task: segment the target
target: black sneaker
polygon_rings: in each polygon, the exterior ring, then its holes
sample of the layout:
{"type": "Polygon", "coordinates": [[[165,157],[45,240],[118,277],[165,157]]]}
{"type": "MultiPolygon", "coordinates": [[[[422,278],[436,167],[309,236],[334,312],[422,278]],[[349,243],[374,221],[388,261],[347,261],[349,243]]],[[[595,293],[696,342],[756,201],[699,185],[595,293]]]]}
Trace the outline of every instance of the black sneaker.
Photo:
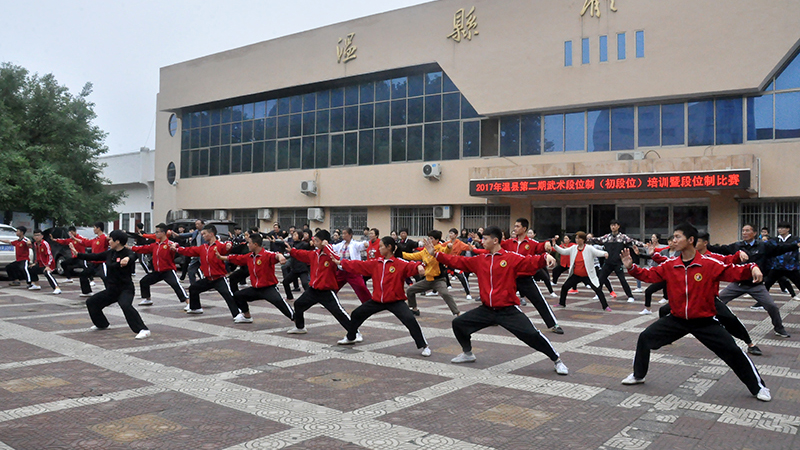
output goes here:
{"type": "Polygon", "coordinates": [[[754,345],[753,346],[749,346],[747,350],[747,353],[757,356],[761,356],[762,354],[762,352],[758,346],[754,345]]]}
{"type": "Polygon", "coordinates": [[[557,325],[552,328],[550,330],[556,334],[564,334],[564,332],[562,328],[559,326],[557,325]]]}
{"type": "Polygon", "coordinates": [[[418,316],[420,316],[420,311],[418,310],[413,310],[412,308],[411,312],[412,310],[413,315],[418,316]]]}
{"type": "Polygon", "coordinates": [[[775,330],[775,335],[784,338],[790,338],[790,335],[785,331],[787,330],[783,329],[779,331],[777,330],[775,330]]]}

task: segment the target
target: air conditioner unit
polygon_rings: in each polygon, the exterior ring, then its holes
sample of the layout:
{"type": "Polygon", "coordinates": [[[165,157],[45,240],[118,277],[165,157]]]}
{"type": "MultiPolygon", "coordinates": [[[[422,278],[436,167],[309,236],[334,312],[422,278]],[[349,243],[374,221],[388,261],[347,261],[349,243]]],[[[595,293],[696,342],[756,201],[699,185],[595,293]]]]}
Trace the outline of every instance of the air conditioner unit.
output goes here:
{"type": "Polygon", "coordinates": [[[317,183],[313,180],[307,180],[301,182],[301,187],[300,189],[301,193],[311,196],[317,195],[317,183]]]}
{"type": "Polygon", "coordinates": [[[214,210],[213,217],[214,220],[227,220],[228,214],[229,213],[225,210],[214,210]]]}
{"type": "Polygon", "coordinates": [[[324,219],[324,208],[308,208],[307,213],[307,219],[310,221],[322,222],[324,219]]]}
{"type": "Polygon", "coordinates": [[[616,153],[616,160],[619,161],[640,160],[644,159],[644,152],[635,151],[637,152],[620,152],[616,153]]]}
{"type": "Polygon", "coordinates": [[[188,219],[189,217],[189,212],[185,210],[174,210],[173,212],[172,210],[170,217],[170,221],[175,221],[183,219],[188,219]]]}
{"type": "Polygon", "coordinates": [[[452,210],[451,206],[434,206],[433,213],[434,219],[440,220],[444,220],[451,219],[452,215],[452,210]]]}
{"type": "Polygon", "coordinates": [[[440,176],[441,176],[442,168],[440,164],[432,163],[434,164],[425,164],[423,167],[423,177],[433,180],[439,180],[440,176]]]}
{"type": "Polygon", "coordinates": [[[262,208],[264,209],[258,209],[257,211],[257,215],[258,219],[263,220],[271,220],[272,218],[272,209],[266,208],[262,208]]]}

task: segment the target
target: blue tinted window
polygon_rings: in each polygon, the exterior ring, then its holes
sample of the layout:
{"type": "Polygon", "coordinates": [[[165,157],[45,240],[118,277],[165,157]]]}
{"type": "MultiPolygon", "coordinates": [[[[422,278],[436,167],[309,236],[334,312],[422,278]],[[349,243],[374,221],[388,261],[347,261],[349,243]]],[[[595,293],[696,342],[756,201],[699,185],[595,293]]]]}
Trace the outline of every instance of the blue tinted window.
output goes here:
{"type": "Polygon", "coordinates": [[[634,148],[634,107],[611,108],[611,150],[626,150],[634,148]]]}
{"type": "Polygon", "coordinates": [[[617,33],[617,59],[622,60],[626,59],[626,48],[625,33],[617,33]]]}
{"type": "Polygon", "coordinates": [[[220,143],[224,145],[226,144],[230,144],[231,140],[231,125],[229,124],[225,124],[220,127],[221,132],[220,133],[220,143]]]}
{"type": "Polygon", "coordinates": [[[209,166],[209,176],[215,176],[219,175],[220,165],[220,160],[219,162],[220,154],[220,147],[211,147],[209,153],[210,157],[209,166]]]}
{"type": "Polygon", "coordinates": [[[406,143],[407,153],[406,151],[408,161],[417,161],[422,160],[423,144],[423,127],[420,126],[407,127],[407,136],[406,143]]]}
{"type": "Polygon", "coordinates": [[[230,146],[225,146],[220,147],[219,167],[219,171],[220,175],[226,175],[230,173],[230,161],[231,155],[230,146]]]}
{"type": "Polygon", "coordinates": [[[582,41],[582,64],[589,64],[590,62],[590,45],[589,38],[583,38],[582,41]]]}
{"type": "Polygon", "coordinates": [[[264,170],[264,142],[256,142],[253,144],[252,157],[252,170],[254,173],[263,172],[264,170]]]}
{"type": "Polygon", "coordinates": [[[544,116],[544,152],[560,152],[564,151],[564,142],[563,137],[564,133],[563,122],[563,114],[557,114],[553,115],[544,116]]]}
{"type": "Polygon", "coordinates": [[[441,93],[442,89],[442,72],[434,72],[426,74],[425,79],[426,84],[425,89],[425,94],[436,94],[441,93]]]}
{"type": "Polygon", "coordinates": [[[185,112],[183,113],[182,114],[182,125],[183,129],[187,129],[191,128],[191,113],[185,112]]]}
{"type": "Polygon", "coordinates": [[[360,85],[360,103],[367,103],[374,101],[374,82],[368,82],[360,85]]]}
{"type": "Polygon", "coordinates": [[[384,81],[379,81],[375,83],[375,101],[382,101],[390,99],[391,91],[391,80],[382,80],[384,81]]]}
{"type": "MultiPolygon", "coordinates": [[[[317,109],[323,109],[328,108],[330,104],[330,92],[326,90],[327,91],[323,91],[317,92],[317,109]]],[[[269,109],[269,104],[268,107],[269,109]]]]}
{"type": "Polygon", "coordinates": [[[264,172],[271,172],[276,170],[276,141],[270,140],[265,142],[264,155],[264,172]]]}
{"type": "Polygon", "coordinates": [[[242,121],[243,117],[243,105],[236,105],[232,107],[232,119],[231,117],[232,122],[242,121]]]}
{"type": "Polygon", "coordinates": [[[413,97],[420,96],[424,94],[425,81],[424,75],[418,75],[408,76],[408,96],[413,97]]]}
{"type": "MultiPolygon", "coordinates": [[[[220,126],[214,126],[210,127],[210,138],[209,145],[212,146],[218,146],[220,143],[220,126]]],[[[263,134],[263,123],[262,125],[262,136],[263,134]]]]}
{"type": "Polygon", "coordinates": [[[252,144],[246,144],[242,146],[241,153],[241,172],[252,172],[252,144]]]}
{"type": "Polygon", "coordinates": [[[394,128],[391,133],[391,162],[402,162],[406,161],[406,128],[394,128]]]}
{"type": "Polygon", "coordinates": [[[381,102],[375,104],[375,127],[384,127],[389,126],[390,122],[390,106],[389,102],[381,102]]]}
{"type": "Polygon", "coordinates": [[[638,109],[638,147],[660,146],[660,105],[652,105],[650,106],[640,106],[638,109]]]}
{"type": "MultiPolygon", "coordinates": [[[[302,112],[302,106],[303,104],[302,97],[298,95],[290,97],[291,108],[291,112],[293,113],[297,113],[302,112]]],[[[299,145],[299,143],[295,145],[299,145]]]]}
{"type": "Polygon", "coordinates": [[[357,130],[359,126],[359,106],[349,106],[345,108],[345,130],[350,131],[357,130]]]}
{"type": "Polygon", "coordinates": [[[719,99],[715,101],[716,115],[716,145],[731,144],[740,144],[743,140],[743,126],[742,103],[742,98],[735,98],[731,99],[719,99]]]}
{"type": "Polygon", "coordinates": [[[243,105],[242,110],[242,120],[252,120],[254,115],[254,104],[250,103],[248,104],[243,105]]]}
{"type": "Polygon", "coordinates": [[[344,164],[344,134],[338,134],[336,135],[330,135],[330,166],[340,166],[344,164]]]}
{"type": "Polygon", "coordinates": [[[307,136],[315,134],[315,124],[316,120],[314,112],[308,112],[303,114],[303,135],[307,136]]]}
{"type": "Polygon", "coordinates": [[[297,169],[301,168],[302,152],[302,146],[300,137],[295,139],[291,139],[289,145],[289,169],[297,169]]]}
{"type": "Polygon", "coordinates": [[[391,80],[392,90],[391,95],[392,99],[396,99],[405,98],[407,95],[407,77],[399,77],[391,80]]]}
{"type": "MultiPolygon", "coordinates": [[[[258,120],[253,121],[253,140],[258,141],[262,141],[265,139],[264,132],[265,123],[265,119],[256,119],[258,120]]],[[[212,130],[212,141],[213,139],[213,128],[212,130]]],[[[212,143],[212,145],[217,145],[215,144],[212,143]]]]}
{"type": "Polygon", "coordinates": [[[329,130],[329,110],[319,110],[316,114],[316,133],[327,133],[329,130]]]}
{"type": "Polygon", "coordinates": [[[337,88],[330,91],[330,107],[340,107],[344,105],[344,90],[341,88],[337,88]]]}
{"type": "Polygon", "coordinates": [[[567,67],[572,66],[572,62],[573,58],[572,53],[572,41],[565,41],[564,46],[564,66],[567,67]]]}
{"type": "MultiPolygon", "coordinates": [[[[281,116],[278,118],[277,135],[278,138],[284,138],[289,136],[289,116],[281,116]]],[[[224,137],[224,128],[223,130],[223,139],[224,137]]]]}
{"type": "Polygon", "coordinates": [[[360,115],[359,126],[361,129],[370,128],[374,127],[374,104],[362,104],[360,107],[360,115]]]}
{"type": "Polygon", "coordinates": [[[800,92],[794,92],[790,93],[775,94],[775,138],[778,139],[800,137],[800,92]]]}
{"type": "Polygon", "coordinates": [[[191,118],[192,116],[191,123],[191,128],[199,128],[201,125],[201,113],[199,112],[193,112],[191,118]]]}
{"type": "Polygon", "coordinates": [[[579,112],[577,113],[573,113],[565,114],[565,151],[581,151],[585,150],[584,143],[585,126],[584,122],[585,116],[584,112],[579,112]]]}
{"type": "Polygon", "coordinates": [[[425,97],[425,122],[440,121],[441,119],[441,95],[431,95],[425,97]]]}
{"type": "Polygon", "coordinates": [[[446,73],[443,75],[442,82],[442,92],[454,92],[458,90],[456,86],[447,74],[446,73]]]}
{"type": "Polygon", "coordinates": [[[500,119],[500,156],[519,156],[520,152],[520,116],[507,116],[500,119]]]}
{"type": "Polygon", "coordinates": [[[359,90],[360,90],[358,85],[353,85],[345,87],[345,105],[357,105],[359,102],[359,90]]]}
{"type": "Polygon", "coordinates": [[[475,157],[480,156],[480,121],[471,121],[462,123],[462,157],[475,157]]]}
{"type": "Polygon", "coordinates": [[[685,111],[683,103],[674,104],[662,105],[661,110],[662,121],[661,128],[661,137],[663,146],[674,145],[684,145],[684,131],[685,111]]]}
{"type": "Polygon", "coordinates": [[[636,43],[636,58],[642,58],[645,56],[644,49],[644,31],[636,31],[635,35],[636,43]]]}
{"type": "Polygon", "coordinates": [[[302,140],[302,156],[301,169],[314,169],[314,157],[315,137],[304,137],[302,140]]]}
{"type": "Polygon", "coordinates": [[[311,93],[309,94],[305,94],[303,97],[303,111],[312,111],[316,109],[316,95],[315,93],[311,93]]]}
{"type": "Polygon", "coordinates": [[[353,165],[357,164],[358,150],[358,132],[353,132],[345,134],[345,142],[344,147],[345,155],[344,157],[346,165],[353,165]]]}
{"type": "Polygon", "coordinates": [[[424,121],[424,97],[416,97],[414,98],[409,98],[407,101],[407,119],[409,124],[420,123],[424,121]]]}
{"type": "MultiPolygon", "coordinates": [[[[374,141],[374,164],[386,164],[390,162],[390,157],[391,157],[389,129],[384,128],[382,129],[376,129],[374,133],[375,134],[374,141]]],[[[406,131],[403,128],[402,131],[406,131]]]]}
{"type": "Polygon", "coordinates": [[[360,165],[373,165],[374,153],[373,130],[367,130],[359,132],[359,140],[358,163],[360,165]]]}
{"type": "Polygon", "coordinates": [[[800,57],[796,54],[793,59],[786,67],[776,79],[775,85],[775,89],[780,90],[796,88],[800,88],[800,57]]]}
{"type": "Polygon", "coordinates": [[[451,93],[449,94],[444,94],[442,97],[442,120],[456,120],[460,118],[460,105],[461,93],[451,93]]]}
{"type": "Polygon", "coordinates": [[[180,161],[180,178],[186,178],[190,177],[190,151],[182,151],[180,155],[181,156],[180,161]]]}
{"type": "Polygon", "coordinates": [[[747,125],[748,129],[747,136],[747,140],[756,140],[773,139],[773,95],[766,95],[758,97],[751,97],[747,98],[747,125]]]}
{"type": "Polygon", "coordinates": [[[273,99],[274,100],[268,100],[266,103],[266,111],[267,117],[276,117],[278,114],[278,101],[273,99]]]}
{"type": "Polygon", "coordinates": [[[460,121],[452,121],[442,123],[442,160],[450,160],[459,159],[460,149],[460,140],[461,136],[460,129],[460,121]]]}
{"type": "Polygon", "coordinates": [[[434,123],[424,125],[424,161],[436,161],[441,160],[441,123],[434,123]]]}
{"type": "Polygon", "coordinates": [[[400,100],[393,100],[391,103],[391,123],[393,126],[402,125],[406,125],[406,102],[405,98],[400,100]]]}
{"type": "Polygon", "coordinates": [[[692,102],[688,103],[688,146],[713,145],[714,141],[714,108],[713,101],[703,101],[701,102],[692,102]]]}
{"type": "Polygon", "coordinates": [[[209,149],[203,149],[199,151],[199,175],[209,175],[209,149]]]}
{"type": "Polygon", "coordinates": [[[191,161],[191,176],[197,176],[200,174],[199,171],[199,155],[200,157],[199,151],[194,150],[196,151],[191,151],[190,155],[191,161]]]}
{"type": "Polygon", "coordinates": [[[210,128],[208,127],[204,127],[206,128],[201,128],[200,135],[200,142],[199,147],[208,147],[210,144],[210,128]]]}
{"type": "Polygon", "coordinates": [[[302,114],[292,114],[290,117],[290,136],[297,137],[302,135],[302,114]]]}
{"type": "MultiPolygon", "coordinates": [[[[242,142],[251,142],[253,139],[253,121],[246,121],[241,123],[241,136],[242,142]]],[[[201,133],[201,143],[203,140],[203,136],[201,133]]],[[[205,128],[204,131],[209,129],[205,128]]]]}
{"type": "Polygon", "coordinates": [[[241,127],[241,123],[234,123],[232,124],[231,125],[231,143],[241,143],[242,133],[241,127]]]}
{"type": "Polygon", "coordinates": [[[231,121],[232,113],[232,108],[230,107],[223,107],[221,115],[222,115],[221,122],[223,124],[232,122],[231,121]]]}
{"type": "Polygon", "coordinates": [[[328,156],[328,149],[329,143],[327,135],[325,136],[317,136],[315,144],[315,168],[324,168],[328,167],[329,163],[328,156]]]}
{"type": "Polygon", "coordinates": [[[610,149],[610,113],[608,109],[588,111],[587,115],[588,133],[588,152],[607,151],[610,149]]]}
{"type": "Polygon", "coordinates": [[[541,115],[523,115],[520,120],[521,130],[521,136],[520,140],[521,146],[521,155],[537,155],[541,153],[541,115]]]}
{"type": "Polygon", "coordinates": [[[201,125],[202,127],[206,127],[210,125],[210,112],[208,111],[203,111],[199,114],[201,114],[201,125]]]}
{"type": "Polygon", "coordinates": [[[215,109],[211,111],[211,124],[214,125],[219,125],[221,122],[221,110],[217,109],[215,109]]]}
{"type": "Polygon", "coordinates": [[[289,114],[290,112],[290,99],[288,98],[282,98],[278,99],[278,114],[281,115],[289,114]]]}
{"type": "Polygon", "coordinates": [[[330,110],[330,123],[329,132],[336,132],[343,131],[344,127],[344,108],[334,108],[330,110]]]}
{"type": "Polygon", "coordinates": [[[190,138],[191,134],[191,130],[189,129],[183,129],[181,133],[181,149],[184,150],[189,149],[191,146],[191,142],[190,138]]]}
{"type": "Polygon", "coordinates": [[[479,115],[472,105],[468,102],[466,98],[462,94],[461,103],[461,119],[477,118],[479,115]]]}
{"type": "MultiPolygon", "coordinates": [[[[254,118],[259,119],[266,117],[266,101],[261,101],[263,102],[259,102],[255,103],[254,116],[254,118]]],[[[212,116],[212,122],[214,119],[212,114],[212,116]]]]}
{"type": "Polygon", "coordinates": [[[608,62],[608,36],[599,36],[599,54],[600,62],[608,62]]]}

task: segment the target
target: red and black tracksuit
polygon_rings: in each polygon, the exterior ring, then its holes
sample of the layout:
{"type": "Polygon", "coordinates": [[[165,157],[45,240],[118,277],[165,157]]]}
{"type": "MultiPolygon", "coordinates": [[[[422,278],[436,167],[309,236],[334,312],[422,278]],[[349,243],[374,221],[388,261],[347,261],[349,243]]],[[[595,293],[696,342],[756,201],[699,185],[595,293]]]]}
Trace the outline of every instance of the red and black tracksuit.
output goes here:
{"type": "Polygon", "coordinates": [[[200,293],[213,289],[220,293],[228,306],[233,318],[237,316],[239,311],[233,298],[233,294],[226,276],[227,272],[224,261],[216,257],[216,251],[221,255],[228,254],[228,246],[216,239],[212,244],[206,243],[202,245],[193,247],[178,247],[177,252],[185,256],[196,257],[200,260],[200,269],[204,277],[195,281],[189,288],[190,310],[196,310],[202,309],[200,301],[200,293]]]}
{"type": "Polygon", "coordinates": [[[174,291],[180,302],[185,302],[189,296],[179,282],[174,261],[176,251],[171,248],[167,239],[162,241],[140,246],[135,246],[131,247],[132,251],[138,254],[148,254],[152,255],[152,259],[153,271],[147,273],[140,281],[141,297],[144,299],[150,299],[151,295],[150,286],[160,281],[165,281],[174,291]]]}
{"type": "MultiPolygon", "coordinates": [[[[92,292],[90,282],[99,268],[101,277],[105,284],[106,270],[103,266],[105,262],[97,260],[87,264],[87,268],[82,271],[80,277],[81,290],[83,294],[88,294],[92,292]]],[[[74,236],[74,241],[76,241],[85,247],[91,248],[93,254],[97,254],[102,253],[109,249],[109,241],[107,235],[101,234],[92,239],[87,239],[79,235],[74,236]]]]}
{"type": "Polygon", "coordinates": [[[330,312],[345,329],[349,331],[351,319],[341,304],[335,292],[339,288],[336,276],[337,266],[330,256],[335,254],[332,248],[330,244],[322,249],[308,250],[291,249],[290,253],[291,257],[310,265],[310,280],[309,287],[294,303],[296,328],[304,329],[304,312],[315,304],[320,303],[330,312]]]}
{"type": "MultiPolygon", "coordinates": [[[[528,299],[537,310],[548,328],[554,328],[557,324],[557,320],[550,306],[545,300],[543,295],[532,277],[540,270],[538,269],[531,272],[520,272],[516,280],[516,290],[524,297],[528,299]]],[[[526,239],[520,240],[514,240],[508,239],[501,242],[501,246],[505,251],[517,253],[523,256],[536,255],[540,255],[545,253],[545,243],[532,241],[526,239]]]]}
{"type": "Polygon", "coordinates": [[[11,242],[15,249],[15,262],[7,265],[6,270],[11,281],[20,280],[25,280],[29,286],[31,283],[31,279],[28,267],[30,243],[26,238],[21,238],[11,242]]]}
{"type": "Polygon", "coordinates": [[[34,243],[37,265],[33,266],[28,269],[31,282],[35,282],[39,280],[38,275],[43,273],[52,289],[57,289],[58,285],[52,274],[56,267],[55,260],[52,253],[50,245],[46,240],[42,240],[42,241],[34,243]],[[45,269],[50,269],[49,271],[45,269]]]}
{"type": "Polygon", "coordinates": [[[249,302],[262,299],[266,300],[275,306],[290,320],[294,320],[294,313],[291,307],[280,294],[277,288],[278,281],[275,275],[275,264],[278,263],[277,253],[271,252],[262,248],[258,253],[249,253],[245,255],[229,255],[228,262],[238,266],[247,266],[252,286],[234,293],[234,299],[238,308],[243,313],[249,313],[249,302]]]}
{"type": "Polygon", "coordinates": [[[54,239],[55,242],[61,245],[68,247],[71,242],[76,249],[75,251],[71,251],[72,257],[62,262],[62,267],[64,270],[64,276],[69,279],[73,278],[75,274],[74,272],[75,268],[79,267],[86,271],[88,266],[86,261],[76,258],[77,253],[85,253],[86,249],[83,244],[70,238],[64,239],[54,239]]]}

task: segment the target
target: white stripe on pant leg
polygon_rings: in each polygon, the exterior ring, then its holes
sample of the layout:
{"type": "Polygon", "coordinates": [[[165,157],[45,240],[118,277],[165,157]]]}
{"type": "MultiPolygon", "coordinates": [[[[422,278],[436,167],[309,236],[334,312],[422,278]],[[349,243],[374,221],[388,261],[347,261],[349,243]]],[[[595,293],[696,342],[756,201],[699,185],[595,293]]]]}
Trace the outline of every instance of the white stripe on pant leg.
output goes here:
{"type": "Polygon", "coordinates": [[[350,319],[350,315],[347,312],[343,307],[340,302],[336,294],[332,291],[330,291],[330,293],[333,297],[340,310],[350,319]]]}
{"type": "Polygon", "coordinates": [[[184,301],[189,298],[189,297],[179,280],[175,270],[171,270],[172,275],[173,273],[175,283],[179,286],[184,297],[181,301],[184,301]]]}
{"type": "Polygon", "coordinates": [[[554,326],[558,326],[558,321],[550,305],[542,293],[542,292],[535,280],[532,282],[538,291],[540,296],[555,324],[554,326]]]}
{"type": "Polygon", "coordinates": [[[27,279],[26,277],[27,284],[31,284],[32,283],[30,273],[28,269],[28,265],[27,260],[23,266],[26,274],[27,279]]]}
{"type": "Polygon", "coordinates": [[[46,277],[52,282],[54,287],[53,289],[57,289],[58,288],[58,284],[57,282],[50,272],[46,271],[44,271],[46,277]]]}
{"type": "MultiPolygon", "coordinates": [[[[531,323],[534,329],[547,343],[553,351],[555,355],[559,358],[560,358],[560,354],[559,353],[554,347],[547,337],[538,329],[536,327],[530,319],[526,316],[531,323]]],[[[518,305],[514,305],[514,306],[518,311],[524,315],[526,314],[522,311],[518,305]]]]}
{"type": "Polygon", "coordinates": [[[758,382],[759,387],[762,388],[767,387],[763,385],[762,380],[755,366],[745,351],[740,348],[740,350],[744,355],[748,362],[758,382]]]}
{"type": "Polygon", "coordinates": [[[223,281],[224,280],[229,292],[231,296],[232,297],[233,297],[233,293],[230,287],[229,281],[227,277],[222,277],[223,281]]]}
{"type": "Polygon", "coordinates": [[[289,305],[287,301],[284,297],[285,296],[281,295],[280,291],[277,287],[277,285],[273,286],[277,294],[281,299],[288,309],[292,314],[292,321],[294,318],[294,310],[291,305],[289,305]]]}

